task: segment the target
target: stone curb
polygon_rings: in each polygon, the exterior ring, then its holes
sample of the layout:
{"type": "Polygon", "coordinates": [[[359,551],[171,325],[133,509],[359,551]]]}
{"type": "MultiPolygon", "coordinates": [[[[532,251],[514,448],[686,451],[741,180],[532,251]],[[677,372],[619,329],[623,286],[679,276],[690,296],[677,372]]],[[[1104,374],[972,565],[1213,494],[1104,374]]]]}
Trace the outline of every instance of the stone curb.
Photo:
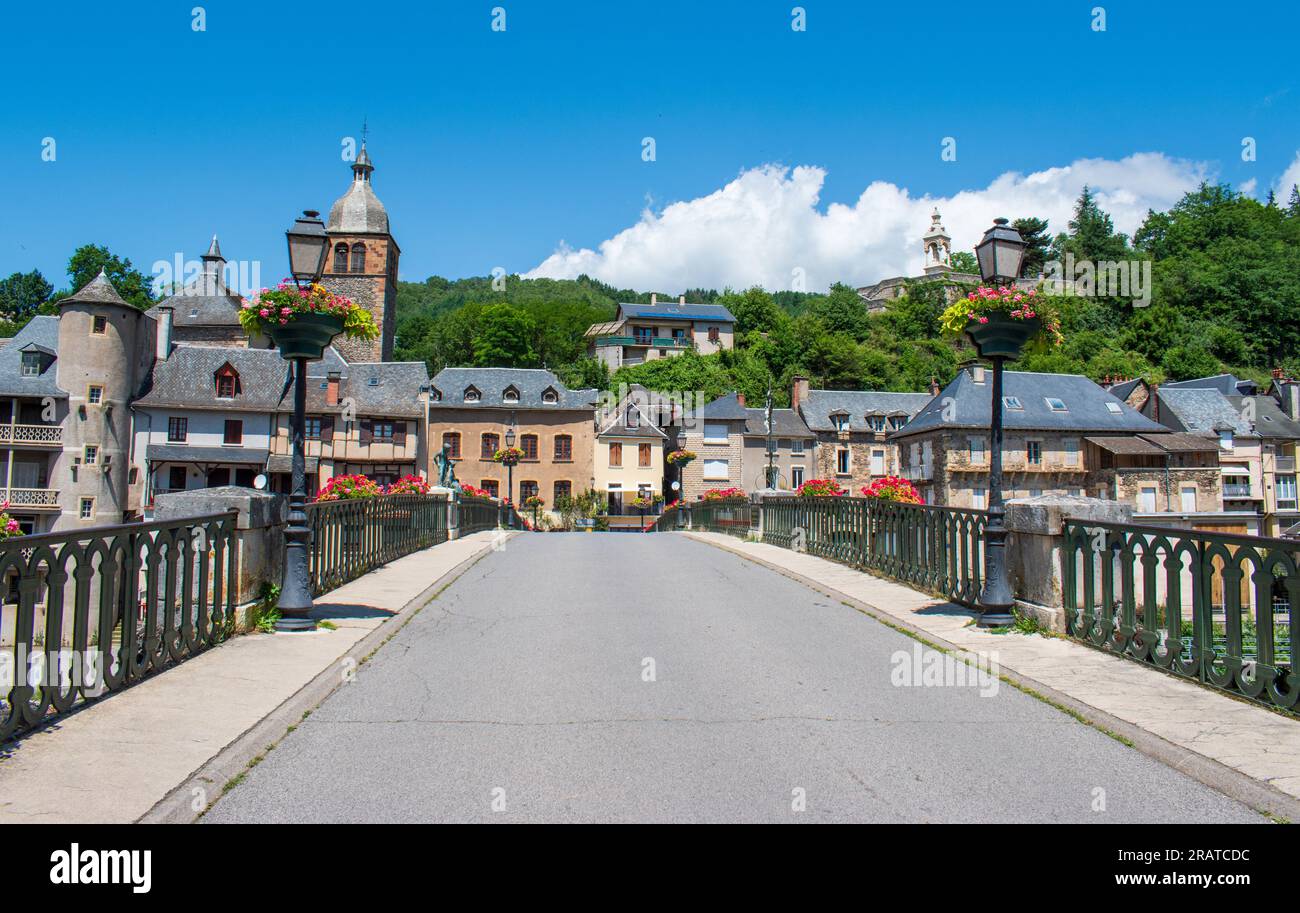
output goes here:
{"type": "MultiPolygon", "coordinates": [[[[1076,715],[1088,724],[1126,740],[1134,749],[1259,812],[1300,824],[1300,801],[1276,788],[1209,757],[1174,744],[1140,727],[1001,664],[1000,676],[1020,689],[1076,715]]],[[[958,656],[974,658],[975,654],[917,626],[908,620],[885,612],[850,595],[797,572],[715,541],[685,531],[688,538],[730,553],[789,578],[831,598],[837,599],[879,622],[958,656]]]]}
{"type": "MultiPolygon", "coordinates": [[[[249,769],[250,763],[284,738],[290,729],[300,723],[304,714],[322,704],[343,682],[336,666],[350,657],[359,667],[363,660],[399,631],[428,603],[492,550],[493,544],[490,539],[477,551],[438,578],[399,610],[358,641],[274,710],[251,727],[188,776],[135,822],[141,824],[177,824],[194,823],[219,800],[227,783],[249,769]],[[195,789],[205,790],[202,808],[194,811],[195,789]]],[[[511,531],[506,538],[512,538],[519,532],[511,531]]]]}

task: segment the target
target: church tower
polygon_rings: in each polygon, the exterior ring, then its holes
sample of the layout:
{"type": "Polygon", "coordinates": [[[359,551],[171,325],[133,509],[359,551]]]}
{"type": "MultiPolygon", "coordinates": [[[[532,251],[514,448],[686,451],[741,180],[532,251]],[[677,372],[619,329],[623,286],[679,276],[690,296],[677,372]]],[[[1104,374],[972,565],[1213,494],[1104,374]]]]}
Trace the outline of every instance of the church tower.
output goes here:
{"type": "Polygon", "coordinates": [[[924,273],[928,276],[941,275],[952,270],[951,262],[950,239],[941,223],[940,211],[936,208],[932,212],[930,229],[923,238],[925,257],[924,273]]]}
{"type": "Polygon", "coordinates": [[[332,206],[326,226],[330,247],[322,283],[331,292],[348,297],[371,312],[382,333],[373,341],[339,338],[334,344],[349,362],[371,362],[391,360],[395,331],[396,288],[400,250],[390,231],[387,212],[372,189],[371,178],[374,167],[364,143],[351,167],[354,175],[352,185],[332,206]]]}

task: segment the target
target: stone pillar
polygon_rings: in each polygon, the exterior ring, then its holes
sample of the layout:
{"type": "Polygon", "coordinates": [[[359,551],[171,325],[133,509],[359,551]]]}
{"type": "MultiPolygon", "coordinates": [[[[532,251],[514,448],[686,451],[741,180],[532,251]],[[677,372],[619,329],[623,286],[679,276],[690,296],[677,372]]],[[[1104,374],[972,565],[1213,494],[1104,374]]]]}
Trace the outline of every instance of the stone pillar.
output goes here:
{"type": "Polygon", "coordinates": [[[454,540],[460,537],[459,522],[459,498],[453,489],[434,485],[430,490],[430,494],[444,496],[447,502],[448,540],[454,540]]]}
{"type": "Polygon", "coordinates": [[[1066,633],[1066,624],[1062,584],[1063,579],[1062,564],[1063,524],[1066,518],[1109,523],[1130,523],[1132,516],[1132,506],[1118,501],[1081,497],[1047,495],[1033,498],[1015,499],[1006,502],[1006,523],[1010,538],[1008,546],[1008,566],[1016,609],[1056,633],[1066,633]]]}
{"type": "Polygon", "coordinates": [[[235,539],[236,569],[233,581],[236,607],[236,628],[241,631],[250,629],[250,612],[260,601],[264,583],[280,585],[283,574],[285,547],[284,531],[287,515],[287,500],[285,496],[237,486],[227,486],[158,495],[155,501],[155,519],[163,521],[238,510],[235,539]]]}

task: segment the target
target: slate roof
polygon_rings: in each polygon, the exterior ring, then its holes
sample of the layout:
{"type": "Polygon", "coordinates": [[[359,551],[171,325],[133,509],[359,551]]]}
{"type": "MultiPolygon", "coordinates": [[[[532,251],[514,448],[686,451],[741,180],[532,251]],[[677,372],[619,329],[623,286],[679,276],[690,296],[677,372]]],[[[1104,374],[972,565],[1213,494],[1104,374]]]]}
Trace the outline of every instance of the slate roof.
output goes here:
{"type": "Polygon", "coordinates": [[[735,318],[725,306],[713,304],[681,303],[675,302],[658,302],[654,304],[619,303],[618,319],[620,323],[629,318],[660,318],[684,320],[697,320],[724,323],[735,323],[735,318]]]}
{"type": "Polygon", "coordinates": [[[1257,386],[1254,381],[1240,379],[1231,374],[1221,374],[1213,376],[1165,383],[1160,389],[1212,389],[1227,395],[1234,395],[1253,394],[1257,386]]]}
{"type": "Polygon", "coordinates": [[[628,395],[614,407],[612,417],[598,433],[597,437],[639,437],[651,439],[667,439],[668,435],[656,426],[649,416],[645,407],[648,403],[648,394],[644,386],[634,385],[628,395]],[[628,427],[626,423],[627,407],[630,402],[636,402],[640,418],[636,427],[628,427]]]}
{"type": "MultiPolygon", "coordinates": [[[[795,410],[786,408],[774,408],[772,412],[774,437],[788,437],[813,438],[814,434],[795,410]]],[[[766,412],[765,408],[747,408],[745,434],[751,436],[766,436],[767,432],[765,426],[766,412]]]]}
{"type": "Polygon", "coordinates": [[[1215,388],[1182,387],[1171,389],[1166,385],[1159,387],[1156,394],[1161,422],[1173,430],[1204,434],[1216,434],[1221,430],[1231,430],[1236,436],[1252,436],[1254,432],[1249,422],[1244,419],[1238,406],[1234,406],[1227,396],[1215,388]]]}
{"type": "Polygon", "coordinates": [[[71,296],[61,300],[58,304],[83,303],[112,304],[127,308],[133,307],[122,299],[107,277],[105,272],[102,268],[100,273],[90,282],[71,296]]]}
{"type": "Polygon", "coordinates": [[[235,463],[263,466],[267,463],[269,452],[266,448],[253,448],[210,446],[197,446],[185,444],[149,444],[146,449],[146,459],[152,462],[235,463]]]}
{"type": "MultiPolygon", "coordinates": [[[[1008,371],[1004,373],[1004,397],[1016,397],[1023,409],[1003,409],[1004,428],[1012,430],[1072,431],[1102,433],[1155,433],[1167,430],[1141,414],[1084,376],[1078,375],[1008,371]],[[1053,411],[1046,402],[1047,397],[1060,398],[1068,409],[1063,412],[1053,411]],[[1108,404],[1118,405],[1119,412],[1112,412],[1108,404]]],[[[962,372],[903,428],[891,435],[892,439],[944,428],[990,428],[992,373],[987,371],[985,384],[976,384],[968,370],[962,372]],[[953,408],[951,418],[944,419],[945,406],[951,401],[953,408]]]]}
{"type": "Polygon", "coordinates": [[[700,415],[703,419],[719,421],[744,420],[748,418],[746,409],[740,403],[736,391],[724,395],[706,404],[701,410],[700,415]]]}
{"type": "Polygon", "coordinates": [[[1125,400],[1141,385],[1145,384],[1144,379],[1139,377],[1113,384],[1105,388],[1114,396],[1121,400],[1125,400]]]}
{"type": "Polygon", "coordinates": [[[550,371],[543,369],[483,368],[444,368],[432,380],[432,388],[439,397],[435,402],[437,408],[486,408],[568,410],[594,410],[599,392],[593,389],[570,390],[550,371]],[[472,385],[479,391],[481,398],[478,402],[464,402],[463,392],[472,385]],[[503,400],[504,391],[513,386],[519,393],[519,402],[508,403],[503,400]],[[557,393],[557,402],[553,404],[544,403],[541,396],[549,387],[557,393]]]}
{"type": "Polygon", "coordinates": [[[1253,403],[1254,415],[1253,430],[1262,438],[1292,440],[1300,440],[1300,423],[1290,418],[1271,395],[1257,395],[1255,396],[1228,396],[1228,401],[1241,414],[1245,412],[1247,403],[1253,403]]]}
{"type": "Polygon", "coordinates": [[[35,377],[23,377],[21,369],[22,351],[30,346],[35,346],[45,353],[56,352],[58,343],[58,318],[54,316],[35,316],[13,338],[9,343],[0,348],[0,395],[66,398],[68,394],[57,386],[57,361],[50,361],[41,374],[35,377]]]}
{"type": "Polygon", "coordinates": [[[831,415],[844,414],[849,417],[848,427],[850,431],[865,432],[871,431],[867,415],[905,415],[910,418],[922,410],[934,398],[928,393],[909,393],[865,391],[810,390],[806,399],[800,402],[800,411],[807,427],[814,431],[833,431],[837,428],[831,420],[831,415]]]}
{"type": "MultiPolygon", "coordinates": [[[[344,369],[340,384],[341,397],[352,397],[358,414],[390,417],[422,418],[423,408],[419,395],[420,388],[430,383],[426,364],[422,362],[352,363],[344,369]]],[[[323,404],[324,391],[314,384],[323,404]]]]}
{"type": "Polygon", "coordinates": [[[218,241],[214,234],[208,253],[203,256],[203,270],[179,292],[168,297],[145,313],[158,320],[160,308],[169,307],[173,309],[173,322],[175,326],[239,326],[238,312],[242,303],[242,297],[225,285],[223,275],[225,260],[221,253],[218,241]]]}
{"type": "Polygon", "coordinates": [[[1159,455],[1175,452],[1217,452],[1219,446],[1216,440],[1199,435],[1182,432],[1164,432],[1127,436],[1090,436],[1085,439],[1115,454],[1159,455]]]}

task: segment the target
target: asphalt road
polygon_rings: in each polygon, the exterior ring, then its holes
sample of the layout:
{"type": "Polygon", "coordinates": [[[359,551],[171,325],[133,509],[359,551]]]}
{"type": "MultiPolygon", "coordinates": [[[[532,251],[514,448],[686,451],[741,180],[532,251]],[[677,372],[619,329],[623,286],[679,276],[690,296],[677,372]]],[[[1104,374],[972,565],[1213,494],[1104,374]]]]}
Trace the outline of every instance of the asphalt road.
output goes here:
{"type": "Polygon", "coordinates": [[[549,534],[519,536],[475,565],[426,608],[209,811],[209,822],[637,821],[900,822],[1263,822],[1262,816],[1005,684],[898,685],[899,653],[911,659],[915,641],[791,580],[728,553],[678,535],[549,534]]]}

